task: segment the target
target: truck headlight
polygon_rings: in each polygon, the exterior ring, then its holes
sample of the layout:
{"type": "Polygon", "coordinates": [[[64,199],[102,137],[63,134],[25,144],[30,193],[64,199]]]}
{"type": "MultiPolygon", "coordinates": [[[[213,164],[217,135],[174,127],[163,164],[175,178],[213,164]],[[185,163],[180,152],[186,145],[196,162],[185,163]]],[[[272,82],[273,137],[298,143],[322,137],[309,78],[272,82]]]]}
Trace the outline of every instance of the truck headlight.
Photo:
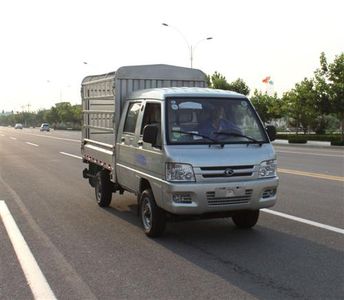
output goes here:
{"type": "Polygon", "coordinates": [[[259,178],[263,178],[272,177],[276,176],[277,163],[275,159],[273,160],[269,160],[261,162],[260,166],[259,164],[259,168],[258,172],[259,178]]]}
{"type": "Polygon", "coordinates": [[[195,177],[192,166],[190,164],[174,163],[166,163],[166,179],[167,181],[180,182],[193,182],[195,181],[195,177]]]}

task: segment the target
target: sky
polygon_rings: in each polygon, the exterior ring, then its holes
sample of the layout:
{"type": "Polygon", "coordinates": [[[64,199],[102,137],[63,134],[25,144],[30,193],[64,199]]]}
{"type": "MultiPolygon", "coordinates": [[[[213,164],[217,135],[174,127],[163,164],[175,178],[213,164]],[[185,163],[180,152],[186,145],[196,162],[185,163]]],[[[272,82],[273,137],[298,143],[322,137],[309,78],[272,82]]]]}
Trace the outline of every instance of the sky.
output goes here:
{"type": "Polygon", "coordinates": [[[241,77],[253,92],[255,88],[262,91],[276,92],[280,96],[306,77],[311,77],[319,64],[320,53],[324,51],[329,62],[344,51],[344,0],[291,0],[287,1],[267,0],[213,0],[209,1],[197,0],[78,0],[2,0],[0,4],[0,111],[35,111],[49,108],[58,102],[67,101],[76,104],[81,103],[80,92],[81,81],[86,75],[107,73],[126,65],[155,64],[167,64],[190,67],[190,47],[193,47],[193,66],[211,75],[216,71],[224,75],[229,82],[241,77]],[[274,84],[267,87],[261,80],[270,75],[274,84]],[[168,23],[169,28],[161,24],[168,23]],[[211,36],[213,40],[204,40],[211,36]]]}

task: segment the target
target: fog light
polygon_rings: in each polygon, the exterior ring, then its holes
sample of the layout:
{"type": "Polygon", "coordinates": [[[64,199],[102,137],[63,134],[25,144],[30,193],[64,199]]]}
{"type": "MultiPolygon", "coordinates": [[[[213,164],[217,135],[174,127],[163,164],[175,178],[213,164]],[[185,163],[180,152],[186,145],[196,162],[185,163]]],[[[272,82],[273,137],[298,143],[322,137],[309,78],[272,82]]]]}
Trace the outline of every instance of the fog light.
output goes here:
{"type": "Polygon", "coordinates": [[[262,195],[263,200],[264,199],[268,198],[273,197],[276,195],[277,189],[275,188],[268,188],[270,189],[265,189],[262,195]]]}

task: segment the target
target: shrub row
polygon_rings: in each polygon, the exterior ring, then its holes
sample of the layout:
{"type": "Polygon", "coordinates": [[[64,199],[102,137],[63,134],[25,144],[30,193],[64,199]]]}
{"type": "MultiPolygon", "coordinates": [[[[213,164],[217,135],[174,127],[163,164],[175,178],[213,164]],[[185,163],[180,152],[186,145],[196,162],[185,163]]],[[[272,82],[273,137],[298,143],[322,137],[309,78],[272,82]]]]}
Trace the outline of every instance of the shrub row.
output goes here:
{"type": "Polygon", "coordinates": [[[344,146],[344,141],[331,141],[331,145],[334,146],[344,146]]]}
{"type": "Polygon", "coordinates": [[[293,137],[292,137],[288,139],[289,144],[290,143],[305,144],[307,143],[307,140],[303,138],[293,137]]]}
{"type": "Polygon", "coordinates": [[[297,134],[299,135],[293,134],[277,134],[276,139],[296,140],[304,140],[309,141],[307,140],[319,141],[338,142],[342,141],[341,140],[341,135],[339,134],[328,134],[324,135],[310,134],[297,134]]]}

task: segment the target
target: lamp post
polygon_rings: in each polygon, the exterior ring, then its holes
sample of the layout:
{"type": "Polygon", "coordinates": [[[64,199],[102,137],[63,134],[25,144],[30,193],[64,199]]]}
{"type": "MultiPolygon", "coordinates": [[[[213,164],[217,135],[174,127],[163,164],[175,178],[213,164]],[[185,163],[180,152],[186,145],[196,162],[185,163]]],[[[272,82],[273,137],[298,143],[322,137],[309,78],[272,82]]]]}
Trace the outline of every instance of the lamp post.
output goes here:
{"type": "Polygon", "coordinates": [[[194,52],[196,48],[202,41],[211,40],[214,38],[212,37],[207,37],[200,40],[196,43],[194,45],[190,44],[183,33],[177,28],[166,23],[162,23],[162,25],[168,27],[172,28],[178,32],[182,37],[186,43],[189,50],[190,56],[190,67],[193,68],[193,66],[194,52]]]}

